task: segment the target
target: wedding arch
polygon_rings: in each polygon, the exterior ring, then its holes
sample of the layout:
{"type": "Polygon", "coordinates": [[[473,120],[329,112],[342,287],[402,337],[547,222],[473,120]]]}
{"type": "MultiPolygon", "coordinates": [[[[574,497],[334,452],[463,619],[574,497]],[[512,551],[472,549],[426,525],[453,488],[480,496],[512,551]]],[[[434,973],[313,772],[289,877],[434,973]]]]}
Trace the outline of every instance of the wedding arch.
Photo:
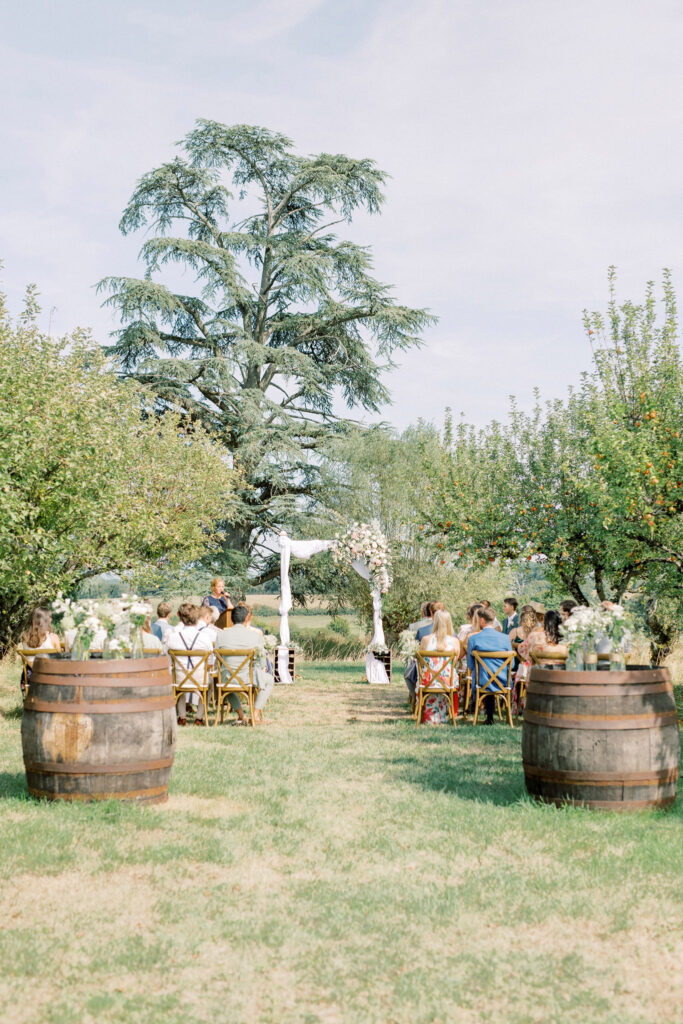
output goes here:
{"type": "Polygon", "coordinates": [[[284,531],[279,534],[281,591],[279,610],[280,616],[280,643],[277,649],[277,664],[279,680],[285,685],[293,682],[289,668],[289,656],[290,634],[288,615],[292,605],[289,569],[291,557],[306,559],[331,548],[336,561],[345,561],[372,587],[373,617],[373,634],[366,658],[366,674],[369,684],[388,684],[390,681],[384,664],[373,655],[375,651],[386,649],[382,620],[382,593],[386,591],[391,583],[386,542],[378,526],[356,523],[344,534],[333,539],[292,540],[284,531]]]}

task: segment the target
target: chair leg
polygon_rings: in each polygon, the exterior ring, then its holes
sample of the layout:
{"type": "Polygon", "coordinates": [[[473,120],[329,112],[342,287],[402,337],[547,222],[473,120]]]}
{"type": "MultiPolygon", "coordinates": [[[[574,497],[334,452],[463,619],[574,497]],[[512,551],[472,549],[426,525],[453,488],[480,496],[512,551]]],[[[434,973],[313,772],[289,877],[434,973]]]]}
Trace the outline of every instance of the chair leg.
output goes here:
{"type": "Polygon", "coordinates": [[[499,720],[500,721],[504,720],[503,719],[501,708],[501,697],[496,695],[496,707],[499,720]]]}
{"type": "Polygon", "coordinates": [[[514,728],[514,725],[512,717],[511,698],[511,693],[512,692],[508,691],[506,702],[507,719],[510,727],[514,728]]]}
{"type": "Polygon", "coordinates": [[[417,702],[415,716],[415,720],[416,728],[420,724],[422,715],[422,711],[424,700],[424,695],[421,690],[417,702]]]}
{"type": "Polygon", "coordinates": [[[480,692],[478,688],[475,694],[475,701],[473,721],[473,726],[477,726],[480,703],[480,692]]]}
{"type": "Polygon", "coordinates": [[[202,701],[204,712],[204,726],[208,728],[208,709],[207,690],[201,691],[200,697],[202,701]]]}

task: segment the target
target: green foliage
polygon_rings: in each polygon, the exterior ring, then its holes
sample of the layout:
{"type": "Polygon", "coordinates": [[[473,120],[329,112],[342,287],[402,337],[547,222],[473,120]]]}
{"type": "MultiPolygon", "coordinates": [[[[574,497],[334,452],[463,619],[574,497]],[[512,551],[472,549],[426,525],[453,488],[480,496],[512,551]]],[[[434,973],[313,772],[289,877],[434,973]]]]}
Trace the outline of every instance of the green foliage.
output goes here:
{"type": "Polygon", "coordinates": [[[341,636],[348,637],[351,633],[351,628],[348,620],[338,615],[332,618],[329,625],[329,629],[333,632],[341,636]]]}
{"type": "Polygon", "coordinates": [[[585,315],[586,328],[594,348],[594,368],[565,402],[556,401],[525,415],[513,404],[508,424],[492,424],[483,431],[448,424],[437,485],[428,494],[423,510],[432,536],[463,565],[531,563],[540,558],[550,582],[585,604],[593,585],[600,599],[620,600],[626,592],[643,594],[648,602],[654,661],[674,642],[683,618],[683,443],[683,367],[679,348],[675,299],[668,274],[664,278],[664,317],[659,324],[652,285],[648,286],[644,305],[616,304],[614,272],[610,272],[609,334],[600,313],[585,315]],[[658,642],[657,608],[668,616],[669,641],[658,642]]]}
{"type": "Polygon", "coordinates": [[[182,563],[198,558],[217,539],[213,521],[230,507],[232,475],[201,427],[183,423],[172,413],[157,418],[150,393],[133,382],[122,383],[108,370],[101,350],[82,331],[54,342],[35,327],[36,297],[31,289],[26,310],[14,326],[0,298],[0,384],[3,400],[0,410],[0,646],[5,646],[21,625],[32,604],[52,599],[57,591],[72,592],[86,579],[106,572],[129,573],[146,568],[163,575],[182,563]]]}
{"type": "Polygon", "coordinates": [[[267,532],[285,526],[297,531],[320,503],[323,472],[320,452],[349,425],[333,411],[339,395],[349,407],[377,410],[389,396],[379,377],[395,351],[417,344],[421,331],[434,319],[425,311],[396,304],[388,287],[371,277],[372,258],[366,249],[334,234],[333,226],[350,221],[356,211],[380,212],[386,175],[371,161],[338,155],[298,156],[287,137],[262,128],[200,120],[182,142],[183,155],[147,173],[138,183],[119,224],[124,233],[145,229],[150,233],[140,252],[147,271],[142,279],[111,277],[100,283],[124,323],[113,351],[124,371],[154,388],[159,405],[202,423],[242,472],[238,511],[225,526],[225,572],[244,579],[250,559],[262,570],[270,549],[261,546],[267,532]],[[192,294],[179,294],[156,278],[174,264],[191,273],[196,284],[192,294]]]}

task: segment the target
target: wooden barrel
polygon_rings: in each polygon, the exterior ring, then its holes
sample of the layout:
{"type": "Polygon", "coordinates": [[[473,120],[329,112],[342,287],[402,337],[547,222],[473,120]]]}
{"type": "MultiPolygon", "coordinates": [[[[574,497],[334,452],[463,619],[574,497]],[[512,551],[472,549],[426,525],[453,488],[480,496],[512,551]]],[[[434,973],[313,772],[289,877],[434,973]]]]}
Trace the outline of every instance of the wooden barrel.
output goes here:
{"type": "Polygon", "coordinates": [[[532,667],[523,719],[522,752],[527,791],[537,799],[555,804],[576,803],[593,809],[630,810],[669,806],[675,799],[680,757],[679,727],[670,676],[667,669],[637,666],[624,672],[587,672],[559,671],[532,667]]]}
{"type": "Polygon", "coordinates": [[[87,801],[112,799],[152,803],[166,800],[176,738],[176,717],[168,660],[164,655],[142,659],[77,661],[40,658],[35,659],[22,720],[22,747],[30,795],[52,800],[87,801]]]}

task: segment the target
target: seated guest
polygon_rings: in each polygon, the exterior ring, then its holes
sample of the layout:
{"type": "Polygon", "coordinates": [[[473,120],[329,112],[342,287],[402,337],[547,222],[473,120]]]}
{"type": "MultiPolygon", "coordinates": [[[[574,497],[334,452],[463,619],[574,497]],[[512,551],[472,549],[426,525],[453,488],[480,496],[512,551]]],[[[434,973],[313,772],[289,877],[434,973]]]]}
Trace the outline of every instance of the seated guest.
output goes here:
{"type": "Polygon", "coordinates": [[[435,614],[439,611],[445,611],[445,605],[441,602],[437,601],[433,601],[428,603],[428,615],[429,617],[427,623],[416,631],[416,639],[421,642],[423,638],[431,633],[433,628],[433,621],[435,614]]]}
{"type": "Polygon", "coordinates": [[[466,645],[467,638],[473,633],[479,630],[477,613],[482,606],[478,601],[470,605],[467,610],[467,622],[462,624],[459,628],[457,636],[461,644],[466,645]]]}
{"type": "MultiPolygon", "coordinates": [[[[247,651],[261,646],[262,633],[254,627],[246,625],[250,610],[242,603],[233,608],[233,626],[219,631],[215,645],[216,649],[240,650],[247,651]]],[[[274,685],[274,677],[263,668],[255,663],[254,668],[253,682],[258,691],[255,701],[254,708],[256,721],[263,721],[263,711],[274,685]]],[[[228,694],[228,701],[231,708],[236,711],[241,722],[246,722],[238,694],[228,694]]],[[[241,662],[239,656],[226,658],[228,666],[233,669],[237,668],[241,662]]],[[[248,675],[245,674],[243,681],[248,683],[248,675]]],[[[243,671],[248,672],[247,666],[243,671]]]]}
{"type": "Polygon", "coordinates": [[[151,627],[152,632],[159,640],[163,642],[164,636],[166,631],[171,628],[170,619],[172,610],[171,606],[168,602],[162,601],[157,607],[157,618],[151,627]]]}
{"type": "MultiPolygon", "coordinates": [[[[214,646],[210,635],[206,629],[205,621],[200,621],[200,606],[184,603],[178,609],[179,625],[166,631],[163,646],[165,651],[174,650],[183,650],[212,651],[214,646]]],[[[183,726],[187,725],[186,712],[186,706],[187,694],[183,693],[178,696],[177,708],[179,725],[183,726]]],[[[203,704],[199,700],[195,725],[204,725],[204,711],[203,704]]],[[[188,669],[195,668],[195,662],[190,658],[186,658],[186,665],[188,669]]]]}
{"type": "Polygon", "coordinates": [[[509,634],[512,643],[517,644],[526,638],[526,634],[536,627],[537,621],[536,614],[531,604],[524,604],[519,611],[519,624],[511,630],[509,634]]]}
{"type": "Polygon", "coordinates": [[[519,617],[517,613],[518,602],[514,597],[509,597],[504,600],[503,605],[504,618],[503,621],[503,632],[508,635],[519,625],[519,617]]]}
{"type": "Polygon", "coordinates": [[[33,612],[30,626],[21,634],[20,646],[26,649],[52,651],[61,652],[61,640],[52,630],[52,619],[51,612],[38,606],[33,612]]]}
{"type": "Polygon", "coordinates": [[[141,627],[142,638],[143,642],[143,653],[163,653],[163,643],[153,632],[150,619],[148,616],[141,627]]]}
{"type": "MultiPolygon", "coordinates": [[[[495,651],[512,651],[510,639],[507,635],[496,629],[494,625],[495,615],[491,608],[481,607],[477,614],[479,627],[479,631],[469,636],[467,643],[467,664],[472,676],[473,692],[476,682],[474,651],[490,652],[495,651]]],[[[479,679],[482,689],[486,688],[487,682],[498,669],[502,663],[500,659],[491,659],[480,668],[479,679]]],[[[495,698],[493,692],[485,697],[486,725],[493,725],[493,714],[495,706],[495,698]]],[[[503,684],[508,684],[507,673],[501,673],[500,680],[503,684]]]]}
{"type": "MultiPolygon", "coordinates": [[[[501,624],[495,615],[495,610],[494,615],[493,627],[498,630],[502,630],[502,626],[501,624]]],[[[491,603],[487,600],[481,600],[479,603],[484,607],[488,608],[493,610],[491,603]]]]}
{"type": "Polygon", "coordinates": [[[408,629],[415,633],[420,629],[431,623],[430,608],[432,602],[425,602],[421,605],[420,612],[420,619],[413,623],[409,624],[408,629]]]}
{"type": "MultiPolygon", "coordinates": [[[[459,658],[460,644],[454,634],[451,616],[446,610],[435,610],[432,632],[421,639],[420,648],[421,652],[438,651],[453,651],[459,658]]],[[[448,705],[447,698],[438,694],[429,694],[423,707],[422,721],[432,723],[448,721],[448,705]]],[[[445,687],[449,681],[450,666],[444,665],[436,659],[427,659],[428,666],[433,672],[427,671],[423,676],[424,685],[432,686],[439,685],[445,687]]],[[[453,688],[458,689],[457,671],[453,671],[453,688]]],[[[454,709],[457,715],[457,695],[454,709]]]]}
{"type": "Polygon", "coordinates": [[[560,603],[559,610],[563,622],[566,622],[573,611],[578,605],[576,601],[568,599],[560,603]]]}
{"type": "MultiPolygon", "coordinates": [[[[422,606],[427,613],[427,620],[423,626],[419,626],[416,632],[416,638],[420,643],[423,638],[431,634],[433,626],[433,617],[437,611],[445,610],[445,605],[441,602],[434,602],[428,602],[422,606]]],[[[417,663],[412,657],[407,661],[404,673],[404,678],[412,701],[415,696],[415,690],[418,676],[417,663]]]]}
{"type": "MultiPolygon", "coordinates": [[[[61,644],[60,639],[52,630],[52,620],[50,611],[37,607],[33,612],[31,624],[27,630],[22,633],[19,646],[19,650],[39,650],[48,653],[61,653],[61,644]]],[[[25,680],[30,683],[31,671],[34,661],[34,656],[26,657],[26,674],[21,674],[21,693],[25,695],[25,680]]]]}
{"type": "Polygon", "coordinates": [[[203,605],[200,608],[198,622],[203,622],[208,635],[211,637],[212,644],[215,648],[216,641],[219,631],[216,626],[216,622],[220,614],[217,607],[213,606],[203,605]]]}
{"type": "Polygon", "coordinates": [[[219,616],[226,611],[232,610],[233,606],[230,595],[225,588],[225,583],[223,579],[219,577],[214,577],[211,582],[211,593],[205,597],[202,603],[204,606],[215,607],[219,610],[219,616]]]}
{"type": "Polygon", "coordinates": [[[544,628],[548,645],[557,645],[562,643],[562,637],[560,632],[560,628],[562,624],[561,614],[557,610],[551,609],[546,612],[544,618],[544,628]]]}

